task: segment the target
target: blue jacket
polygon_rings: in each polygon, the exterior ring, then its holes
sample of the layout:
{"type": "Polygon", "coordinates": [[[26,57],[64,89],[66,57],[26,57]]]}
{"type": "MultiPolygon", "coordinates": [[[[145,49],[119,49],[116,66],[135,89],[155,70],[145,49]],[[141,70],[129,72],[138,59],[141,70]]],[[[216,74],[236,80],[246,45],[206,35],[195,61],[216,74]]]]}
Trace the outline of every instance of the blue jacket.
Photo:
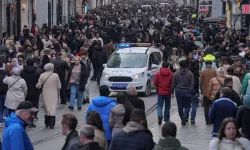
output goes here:
{"type": "Polygon", "coordinates": [[[214,124],[213,125],[213,135],[217,135],[222,122],[225,118],[230,117],[235,118],[235,117],[237,113],[238,107],[237,109],[237,104],[228,98],[221,98],[217,100],[216,100],[212,105],[210,109],[209,115],[210,123],[214,124]]]}
{"type": "Polygon", "coordinates": [[[90,104],[86,113],[86,117],[89,111],[95,111],[100,114],[101,118],[103,122],[103,126],[105,131],[107,141],[112,139],[112,130],[109,125],[109,117],[111,109],[112,108],[117,105],[116,101],[108,97],[102,96],[100,96],[93,99],[92,100],[92,104],[90,104]]]}
{"type": "Polygon", "coordinates": [[[2,150],[34,150],[33,146],[25,130],[25,129],[27,126],[27,124],[20,118],[13,113],[12,113],[9,119],[8,117],[5,122],[6,127],[3,134],[2,145],[2,150]]]}

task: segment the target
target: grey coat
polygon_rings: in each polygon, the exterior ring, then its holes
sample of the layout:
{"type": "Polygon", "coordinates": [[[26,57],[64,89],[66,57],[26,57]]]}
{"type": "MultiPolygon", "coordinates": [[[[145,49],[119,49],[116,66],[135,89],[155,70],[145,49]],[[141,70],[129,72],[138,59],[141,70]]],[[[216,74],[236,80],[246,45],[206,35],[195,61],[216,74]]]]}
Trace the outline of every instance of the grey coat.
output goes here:
{"type": "Polygon", "coordinates": [[[109,117],[109,124],[111,129],[112,127],[112,138],[113,136],[114,135],[120,131],[121,131],[124,126],[123,124],[123,120],[125,115],[125,109],[123,104],[119,104],[114,107],[110,109],[112,110],[111,111],[109,117]]]}
{"type": "Polygon", "coordinates": [[[19,104],[20,103],[25,100],[27,93],[27,86],[25,80],[23,79],[19,76],[10,76],[12,77],[8,77],[3,80],[3,83],[7,84],[9,89],[8,90],[6,95],[5,104],[4,104],[7,108],[15,110],[19,104]]]}

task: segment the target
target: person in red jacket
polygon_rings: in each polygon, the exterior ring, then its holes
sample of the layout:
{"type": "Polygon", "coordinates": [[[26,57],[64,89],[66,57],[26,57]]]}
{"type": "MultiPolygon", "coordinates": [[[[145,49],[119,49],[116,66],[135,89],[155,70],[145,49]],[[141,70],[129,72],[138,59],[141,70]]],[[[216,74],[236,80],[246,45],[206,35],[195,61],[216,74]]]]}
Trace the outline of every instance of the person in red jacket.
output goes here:
{"type": "Polygon", "coordinates": [[[173,72],[169,69],[170,65],[168,62],[164,62],[162,65],[162,67],[159,72],[156,73],[154,81],[154,85],[157,87],[158,99],[157,109],[158,119],[158,124],[161,125],[162,123],[163,115],[162,117],[162,112],[164,101],[165,103],[164,120],[166,122],[170,120],[170,115],[171,97],[171,86],[173,74],[173,72]]]}

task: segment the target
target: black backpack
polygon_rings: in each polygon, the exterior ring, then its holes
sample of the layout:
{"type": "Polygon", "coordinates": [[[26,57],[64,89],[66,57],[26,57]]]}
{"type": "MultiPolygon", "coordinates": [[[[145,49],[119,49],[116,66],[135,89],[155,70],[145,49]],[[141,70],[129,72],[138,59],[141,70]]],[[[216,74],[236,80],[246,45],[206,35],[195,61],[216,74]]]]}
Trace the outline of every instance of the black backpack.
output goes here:
{"type": "Polygon", "coordinates": [[[1,68],[0,71],[0,94],[6,94],[8,89],[8,85],[3,83],[4,78],[7,76],[7,71],[6,70],[1,68]]]}

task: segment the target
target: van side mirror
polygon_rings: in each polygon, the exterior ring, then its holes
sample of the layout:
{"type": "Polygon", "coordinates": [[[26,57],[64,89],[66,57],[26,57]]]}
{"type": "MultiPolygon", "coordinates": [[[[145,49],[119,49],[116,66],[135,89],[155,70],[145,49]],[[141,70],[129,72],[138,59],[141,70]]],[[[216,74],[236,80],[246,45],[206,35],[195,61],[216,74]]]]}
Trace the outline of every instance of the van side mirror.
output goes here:
{"type": "Polygon", "coordinates": [[[101,65],[105,68],[106,66],[107,68],[107,64],[106,64],[101,65]]]}
{"type": "Polygon", "coordinates": [[[154,69],[158,69],[158,65],[154,64],[153,65],[152,63],[151,70],[154,69]]]}

